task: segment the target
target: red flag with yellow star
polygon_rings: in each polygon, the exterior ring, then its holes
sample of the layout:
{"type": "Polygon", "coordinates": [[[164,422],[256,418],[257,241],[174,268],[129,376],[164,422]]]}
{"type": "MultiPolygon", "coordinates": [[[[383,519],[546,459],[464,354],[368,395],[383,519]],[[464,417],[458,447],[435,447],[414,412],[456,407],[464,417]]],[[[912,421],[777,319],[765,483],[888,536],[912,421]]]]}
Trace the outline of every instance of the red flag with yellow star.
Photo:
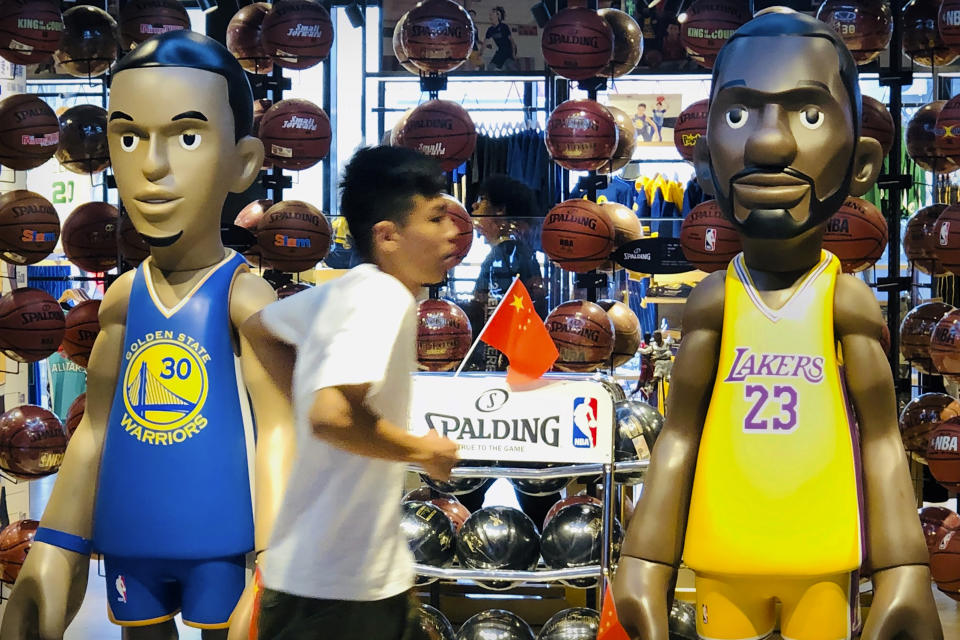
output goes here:
{"type": "Polygon", "coordinates": [[[599,631],[597,636],[597,640],[630,640],[630,638],[619,622],[616,611],[611,588],[611,584],[608,580],[601,610],[599,631]]]}
{"type": "Polygon", "coordinates": [[[512,384],[525,382],[541,377],[553,364],[560,355],[542,319],[537,315],[530,295],[519,278],[515,278],[478,338],[501,352],[508,358],[507,382],[512,384]]]}

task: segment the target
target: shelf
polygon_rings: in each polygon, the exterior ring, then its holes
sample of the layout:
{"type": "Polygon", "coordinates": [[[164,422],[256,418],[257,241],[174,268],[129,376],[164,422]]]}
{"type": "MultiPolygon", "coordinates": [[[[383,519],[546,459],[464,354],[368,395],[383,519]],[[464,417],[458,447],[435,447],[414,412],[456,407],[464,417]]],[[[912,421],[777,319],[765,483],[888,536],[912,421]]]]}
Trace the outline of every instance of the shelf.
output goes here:
{"type": "MultiPolygon", "coordinates": [[[[575,464],[539,469],[512,467],[459,467],[452,469],[451,478],[503,478],[526,479],[539,479],[543,480],[568,477],[600,474],[604,473],[604,464],[596,463],[592,464],[575,464]]],[[[643,461],[619,462],[614,465],[614,472],[644,471],[649,465],[648,459],[643,461]]],[[[423,469],[415,465],[410,465],[410,470],[419,473],[425,473],[423,469]]]]}
{"type": "Polygon", "coordinates": [[[587,578],[598,578],[603,575],[600,565],[595,565],[566,569],[547,569],[531,571],[501,570],[480,570],[461,568],[443,568],[419,564],[414,564],[415,570],[418,575],[440,579],[459,580],[468,580],[476,582],[492,581],[507,582],[553,582],[557,581],[587,578]]]}

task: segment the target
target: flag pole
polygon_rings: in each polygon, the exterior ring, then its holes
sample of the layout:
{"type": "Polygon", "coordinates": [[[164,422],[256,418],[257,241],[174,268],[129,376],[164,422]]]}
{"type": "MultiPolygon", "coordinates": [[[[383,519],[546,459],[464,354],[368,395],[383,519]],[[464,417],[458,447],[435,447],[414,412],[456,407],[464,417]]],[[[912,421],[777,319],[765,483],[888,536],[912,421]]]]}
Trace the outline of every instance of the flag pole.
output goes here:
{"type": "Polygon", "coordinates": [[[475,349],[478,345],[484,332],[491,321],[496,315],[502,305],[507,301],[508,293],[512,290],[514,285],[519,279],[519,273],[511,283],[498,305],[490,315],[467,353],[462,360],[453,377],[458,377],[466,365],[475,349]]]}

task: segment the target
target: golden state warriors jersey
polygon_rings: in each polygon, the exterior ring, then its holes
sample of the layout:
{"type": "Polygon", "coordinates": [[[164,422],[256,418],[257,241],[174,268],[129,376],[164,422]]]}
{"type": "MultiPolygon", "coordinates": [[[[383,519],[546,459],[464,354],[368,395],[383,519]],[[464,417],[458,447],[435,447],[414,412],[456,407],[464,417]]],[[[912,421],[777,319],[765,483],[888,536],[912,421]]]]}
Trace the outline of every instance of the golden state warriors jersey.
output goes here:
{"type": "Polygon", "coordinates": [[[813,576],[853,571],[860,566],[863,554],[858,433],[846,400],[834,336],[833,303],[839,260],[824,250],[819,263],[807,274],[781,309],[770,309],[762,300],[739,253],[728,266],[719,365],[700,444],[685,537],[684,562],[698,573],[730,575],[813,576]]]}
{"type": "Polygon", "coordinates": [[[247,266],[242,256],[231,251],[174,308],[167,308],[158,298],[147,267],[150,257],[136,271],[129,299],[122,357],[102,455],[94,523],[94,549],[115,556],[182,559],[214,558],[245,553],[253,549],[253,519],[250,481],[253,443],[253,426],[233,344],[228,300],[235,275],[247,266]]]}

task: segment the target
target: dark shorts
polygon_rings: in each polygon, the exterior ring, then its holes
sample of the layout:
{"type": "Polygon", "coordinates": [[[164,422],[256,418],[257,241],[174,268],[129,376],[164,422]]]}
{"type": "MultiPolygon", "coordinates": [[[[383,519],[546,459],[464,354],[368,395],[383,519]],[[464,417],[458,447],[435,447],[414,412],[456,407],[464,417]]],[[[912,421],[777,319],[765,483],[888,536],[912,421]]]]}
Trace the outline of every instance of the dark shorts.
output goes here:
{"type": "Polygon", "coordinates": [[[268,588],[263,591],[259,617],[258,640],[429,640],[419,630],[417,612],[417,602],[410,593],[406,592],[382,600],[368,601],[325,600],[302,597],[272,590],[268,588]]]}

